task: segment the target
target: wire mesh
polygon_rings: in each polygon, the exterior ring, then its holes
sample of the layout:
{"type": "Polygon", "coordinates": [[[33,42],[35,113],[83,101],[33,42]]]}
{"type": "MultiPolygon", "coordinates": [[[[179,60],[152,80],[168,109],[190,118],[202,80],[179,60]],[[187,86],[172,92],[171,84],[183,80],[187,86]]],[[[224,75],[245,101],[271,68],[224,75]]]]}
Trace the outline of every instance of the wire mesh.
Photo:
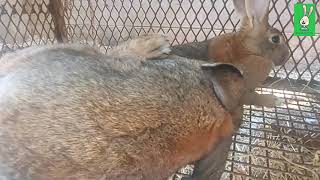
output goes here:
{"type": "MultiPolygon", "coordinates": [[[[224,33],[236,31],[239,26],[239,18],[234,9],[232,0],[164,0],[160,1],[152,0],[27,0],[0,0],[0,55],[9,51],[37,44],[46,44],[61,41],[79,42],[97,46],[102,50],[107,51],[109,47],[129,38],[151,32],[158,32],[166,34],[172,38],[172,44],[179,44],[196,41],[201,41],[224,33]],[[52,2],[60,2],[60,9],[54,9],[52,2]],[[56,21],[60,14],[64,17],[63,21],[56,21]]],[[[290,91],[269,89],[261,89],[260,92],[264,93],[268,92],[282,97],[285,101],[285,105],[274,108],[260,108],[252,106],[246,107],[244,122],[240,130],[234,137],[234,142],[230,150],[229,158],[223,178],[228,179],[241,179],[240,177],[252,179],[288,179],[296,177],[303,179],[310,179],[314,173],[319,173],[319,156],[316,150],[320,150],[319,135],[319,93],[299,93],[294,90],[290,91]],[[314,143],[317,148],[306,146],[310,142],[314,143]]],[[[291,54],[289,61],[283,66],[274,70],[270,75],[273,79],[280,78],[288,78],[290,86],[296,86],[302,83],[319,88],[320,74],[320,20],[316,22],[316,35],[312,37],[299,37],[293,36],[293,6],[296,1],[292,0],[272,0],[270,7],[270,24],[283,32],[289,43],[291,54]],[[293,81],[299,84],[290,83],[293,81]]],[[[189,167],[179,174],[192,174],[192,167],[189,167]]],[[[312,3],[317,3],[317,0],[308,0],[299,2],[312,3]]],[[[318,3],[316,13],[319,18],[320,8],[318,3]]],[[[312,91],[319,92],[318,88],[312,91]]]]}
{"type": "MultiPolygon", "coordinates": [[[[231,0],[202,0],[198,1],[186,0],[166,0],[160,1],[148,0],[64,0],[61,7],[64,13],[67,38],[71,41],[78,41],[93,44],[107,50],[109,46],[132,37],[150,32],[159,32],[164,33],[173,38],[173,44],[178,44],[195,41],[201,41],[219,34],[229,32],[235,31],[239,22],[239,18],[235,11],[231,0]]],[[[54,42],[54,24],[52,20],[52,16],[48,9],[50,0],[2,0],[0,3],[0,40],[2,44],[2,48],[1,52],[17,48],[29,46],[35,44],[54,42]]],[[[294,0],[273,0],[270,7],[270,24],[282,30],[288,40],[292,54],[289,61],[282,67],[274,70],[270,75],[276,77],[296,79],[302,79],[308,81],[313,80],[320,81],[320,71],[318,67],[320,66],[319,54],[320,40],[319,34],[320,28],[319,19],[316,24],[316,36],[310,37],[299,37],[293,36],[293,10],[294,0]]],[[[309,0],[300,2],[317,3],[316,0],[309,0]]],[[[318,17],[320,8],[316,8],[316,13],[318,17]]]]}
{"type": "Polygon", "coordinates": [[[54,41],[54,34],[52,30],[53,28],[53,22],[48,10],[49,1],[19,1],[21,0],[6,1],[0,0],[0,55],[8,51],[25,47],[37,44],[45,44],[54,41]]]}
{"type": "Polygon", "coordinates": [[[270,109],[264,108],[248,107],[245,113],[244,121],[239,132],[235,137],[235,142],[232,148],[233,157],[229,159],[234,170],[235,174],[242,175],[256,179],[315,179],[319,176],[320,170],[318,157],[320,129],[319,128],[319,99],[314,95],[289,91],[271,90],[265,89],[261,91],[272,93],[285,100],[285,105],[270,109]]]}

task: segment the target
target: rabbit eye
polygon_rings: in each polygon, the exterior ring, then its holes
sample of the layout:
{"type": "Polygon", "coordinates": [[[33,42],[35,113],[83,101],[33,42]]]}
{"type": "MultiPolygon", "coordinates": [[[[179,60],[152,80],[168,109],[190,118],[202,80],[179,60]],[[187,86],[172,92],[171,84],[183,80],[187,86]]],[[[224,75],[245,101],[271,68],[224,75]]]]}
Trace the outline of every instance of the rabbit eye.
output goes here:
{"type": "Polygon", "coordinates": [[[277,35],[273,36],[272,35],[271,41],[276,44],[280,43],[280,37],[277,35]]]}

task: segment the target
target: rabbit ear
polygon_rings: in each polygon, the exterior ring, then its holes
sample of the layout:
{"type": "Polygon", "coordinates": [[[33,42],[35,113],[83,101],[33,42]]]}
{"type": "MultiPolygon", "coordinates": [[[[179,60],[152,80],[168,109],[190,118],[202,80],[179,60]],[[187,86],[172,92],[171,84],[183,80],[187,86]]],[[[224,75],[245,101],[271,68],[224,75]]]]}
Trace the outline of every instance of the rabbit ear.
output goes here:
{"type": "Polygon", "coordinates": [[[240,15],[241,17],[241,19],[248,16],[247,15],[245,4],[245,0],[233,0],[233,2],[235,9],[236,13],[240,15]]]}
{"type": "Polygon", "coordinates": [[[245,0],[245,4],[247,15],[251,25],[254,26],[255,24],[259,24],[263,23],[266,24],[268,23],[268,19],[269,11],[270,0],[245,0]]]}
{"type": "Polygon", "coordinates": [[[309,12],[308,16],[309,18],[313,10],[313,6],[311,6],[309,12]]]}
{"type": "Polygon", "coordinates": [[[306,5],[303,5],[304,15],[305,17],[307,13],[306,5]]]}
{"type": "Polygon", "coordinates": [[[242,91],[243,93],[244,87],[244,79],[242,74],[241,71],[234,66],[230,64],[218,63],[214,63],[216,64],[203,64],[202,63],[201,68],[207,76],[211,81],[213,85],[213,88],[215,95],[222,105],[229,111],[231,111],[239,104],[241,96],[240,95],[242,91]]]}

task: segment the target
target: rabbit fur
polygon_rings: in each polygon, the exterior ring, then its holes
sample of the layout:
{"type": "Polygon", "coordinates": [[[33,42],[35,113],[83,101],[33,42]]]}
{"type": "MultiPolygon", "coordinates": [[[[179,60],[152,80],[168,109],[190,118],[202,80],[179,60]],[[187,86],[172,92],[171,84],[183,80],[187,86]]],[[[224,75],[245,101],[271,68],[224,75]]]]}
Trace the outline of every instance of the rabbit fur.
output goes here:
{"type": "Polygon", "coordinates": [[[27,48],[0,58],[0,177],[7,180],[91,180],[114,179],[118,180],[165,179],[179,168],[204,156],[224,137],[228,137],[233,134],[240,119],[238,112],[242,106],[241,99],[246,91],[244,79],[241,72],[233,65],[222,63],[205,64],[204,62],[179,57],[173,58],[168,57],[156,58],[168,53],[168,44],[166,39],[161,36],[154,37],[144,36],[115,47],[109,54],[103,54],[91,47],[74,44],[58,44],[27,48]]]}
{"type": "Polygon", "coordinates": [[[240,30],[236,32],[223,34],[201,42],[195,42],[179,45],[172,46],[171,50],[171,54],[178,55],[184,57],[202,60],[203,61],[225,63],[229,63],[234,65],[243,71],[247,87],[251,89],[244,99],[245,104],[250,105],[266,106],[271,107],[277,105],[277,98],[272,95],[260,95],[255,92],[254,89],[262,85],[271,71],[273,66],[278,66],[282,65],[288,60],[290,53],[286,40],[279,30],[270,26],[268,22],[269,8],[270,0],[265,0],[261,1],[257,0],[233,0],[233,1],[237,14],[240,15],[241,23],[240,30]]]}

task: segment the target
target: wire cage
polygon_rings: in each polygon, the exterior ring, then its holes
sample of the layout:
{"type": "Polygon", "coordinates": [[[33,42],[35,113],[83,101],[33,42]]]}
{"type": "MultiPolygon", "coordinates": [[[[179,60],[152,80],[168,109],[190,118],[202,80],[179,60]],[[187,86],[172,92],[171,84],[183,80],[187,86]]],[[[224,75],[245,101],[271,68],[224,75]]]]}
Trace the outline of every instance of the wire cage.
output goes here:
{"type": "MultiPolygon", "coordinates": [[[[272,108],[249,106],[245,106],[243,121],[240,130],[234,135],[224,173],[220,179],[320,179],[320,94],[320,35],[320,24],[318,19],[316,23],[316,36],[302,37],[293,36],[293,5],[298,1],[290,0],[272,0],[270,7],[269,23],[283,32],[289,43],[291,55],[287,63],[281,67],[273,70],[264,86],[256,90],[260,93],[271,93],[284,100],[285,104],[272,108]]],[[[132,37],[151,32],[158,32],[166,34],[173,39],[172,44],[182,44],[187,42],[200,41],[228,32],[236,31],[239,26],[239,18],[234,9],[232,0],[164,0],[160,1],[154,0],[0,0],[0,56],[7,52],[37,44],[45,44],[58,42],[79,42],[96,46],[105,52],[111,46],[132,37]]],[[[178,179],[182,176],[192,175],[192,166],[187,166],[179,171],[173,178],[178,179]]],[[[300,1],[306,3],[317,3],[316,16],[319,17],[320,5],[316,0],[300,1]]]]}

